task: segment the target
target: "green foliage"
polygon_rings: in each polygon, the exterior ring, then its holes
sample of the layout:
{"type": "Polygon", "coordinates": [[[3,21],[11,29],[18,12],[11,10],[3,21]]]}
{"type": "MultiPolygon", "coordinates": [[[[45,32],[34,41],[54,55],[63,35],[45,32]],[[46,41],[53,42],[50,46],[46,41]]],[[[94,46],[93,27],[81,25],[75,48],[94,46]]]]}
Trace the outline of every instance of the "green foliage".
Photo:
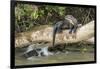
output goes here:
{"type": "Polygon", "coordinates": [[[80,7],[64,6],[63,7],[61,6],[44,5],[34,5],[30,4],[32,5],[26,4],[17,4],[15,8],[15,32],[21,32],[29,30],[34,27],[36,26],[43,25],[52,25],[58,21],[64,19],[64,16],[70,14],[77,18],[77,19],[80,23],[84,24],[94,19],[95,17],[95,12],[94,8],[84,8],[80,7]]]}

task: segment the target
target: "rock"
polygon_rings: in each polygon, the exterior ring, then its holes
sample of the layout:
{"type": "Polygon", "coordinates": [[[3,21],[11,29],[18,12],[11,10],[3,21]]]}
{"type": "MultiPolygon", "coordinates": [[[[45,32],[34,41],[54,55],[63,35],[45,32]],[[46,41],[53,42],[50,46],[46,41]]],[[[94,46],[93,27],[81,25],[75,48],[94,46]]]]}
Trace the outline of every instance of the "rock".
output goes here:
{"type": "Polygon", "coordinates": [[[32,50],[30,51],[29,51],[23,54],[24,57],[27,58],[34,56],[38,56],[38,52],[36,50],[32,50]]]}

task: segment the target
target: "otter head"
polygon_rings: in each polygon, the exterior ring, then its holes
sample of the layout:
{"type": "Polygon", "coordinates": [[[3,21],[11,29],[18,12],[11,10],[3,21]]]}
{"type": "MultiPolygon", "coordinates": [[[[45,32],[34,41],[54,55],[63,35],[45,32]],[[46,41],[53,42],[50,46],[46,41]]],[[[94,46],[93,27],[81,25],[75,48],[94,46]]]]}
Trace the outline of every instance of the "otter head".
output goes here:
{"type": "Polygon", "coordinates": [[[74,19],[76,19],[71,15],[66,15],[65,18],[65,20],[70,21],[68,22],[74,25],[73,20],[74,19]]]}

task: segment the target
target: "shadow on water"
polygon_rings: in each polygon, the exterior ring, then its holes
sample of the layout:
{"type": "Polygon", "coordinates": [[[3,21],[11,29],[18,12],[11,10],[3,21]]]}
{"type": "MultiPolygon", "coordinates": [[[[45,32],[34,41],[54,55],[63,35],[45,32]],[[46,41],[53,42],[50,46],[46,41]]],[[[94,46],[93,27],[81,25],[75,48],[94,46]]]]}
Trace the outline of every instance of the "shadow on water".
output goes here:
{"type": "MultiPolygon", "coordinates": [[[[22,57],[21,54],[25,51],[27,47],[25,48],[20,48],[22,49],[17,48],[19,49],[16,48],[15,55],[15,65],[28,65],[43,64],[58,63],[62,63],[75,62],[79,62],[90,61],[94,61],[94,45],[93,44],[87,45],[89,44],[81,44],[81,46],[80,46],[79,42],[78,44],[66,44],[68,45],[65,44],[62,46],[57,45],[59,46],[53,49],[56,51],[53,51],[55,53],[56,52],[56,54],[45,56],[35,56],[28,58],[22,57]]],[[[51,51],[53,50],[49,50],[51,51]]]]}

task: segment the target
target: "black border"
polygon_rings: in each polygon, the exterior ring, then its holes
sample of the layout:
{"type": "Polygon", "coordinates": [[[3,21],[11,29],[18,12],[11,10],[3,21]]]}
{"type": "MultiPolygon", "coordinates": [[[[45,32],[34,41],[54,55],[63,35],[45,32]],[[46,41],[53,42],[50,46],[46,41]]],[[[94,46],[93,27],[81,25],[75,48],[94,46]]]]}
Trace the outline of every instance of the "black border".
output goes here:
{"type": "Polygon", "coordinates": [[[97,31],[96,33],[97,29],[96,31],[96,12],[97,14],[96,9],[96,5],[83,5],[77,4],[79,5],[75,4],[69,4],[59,3],[55,3],[41,2],[40,2],[26,1],[11,1],[10,3],[11,7],[10,11],[11,10],[10,12],[11,16],[11,24],[10,22],[11,26],[10,31],[11,35],[10,36],[11,40],[10,38],[11,43],[10,41],[11,47],[10,46],[11,50],[10,52],[11,54],[10,58],[11,56],[10,61],[11,59],[10,67],[13,69],[20,68],[24,68],[37,67],[51,66],[55,66],[66,65],[71,65],[84,64],[96,63],[97,62],[96,53],[97,49],[96,48],[97,44],[96,46],[97,43],[96,42],[97,38],[96,40],[97,37],[96,36],[97,31]],[[90,7],[95,9],[95,29],[94,27],[95,32],[94,37],[95,35],[95,49],[94,53],[95,53],[94,57],[94,61],[79,62],[75,62],[65,63],[60,63],[46,64],[30,65],[25,65],[15,66],[15,46],[14,48],[15,44],[15,31],[14,33],[15,27],[15,17],[14,10],[16,3],[32,4],[35,4],[40,5],[40,4],[44,5],[42,4],[47,5],[55,5],[66,6],[79,7],[89,7],[90,9],[90,7]]]}

